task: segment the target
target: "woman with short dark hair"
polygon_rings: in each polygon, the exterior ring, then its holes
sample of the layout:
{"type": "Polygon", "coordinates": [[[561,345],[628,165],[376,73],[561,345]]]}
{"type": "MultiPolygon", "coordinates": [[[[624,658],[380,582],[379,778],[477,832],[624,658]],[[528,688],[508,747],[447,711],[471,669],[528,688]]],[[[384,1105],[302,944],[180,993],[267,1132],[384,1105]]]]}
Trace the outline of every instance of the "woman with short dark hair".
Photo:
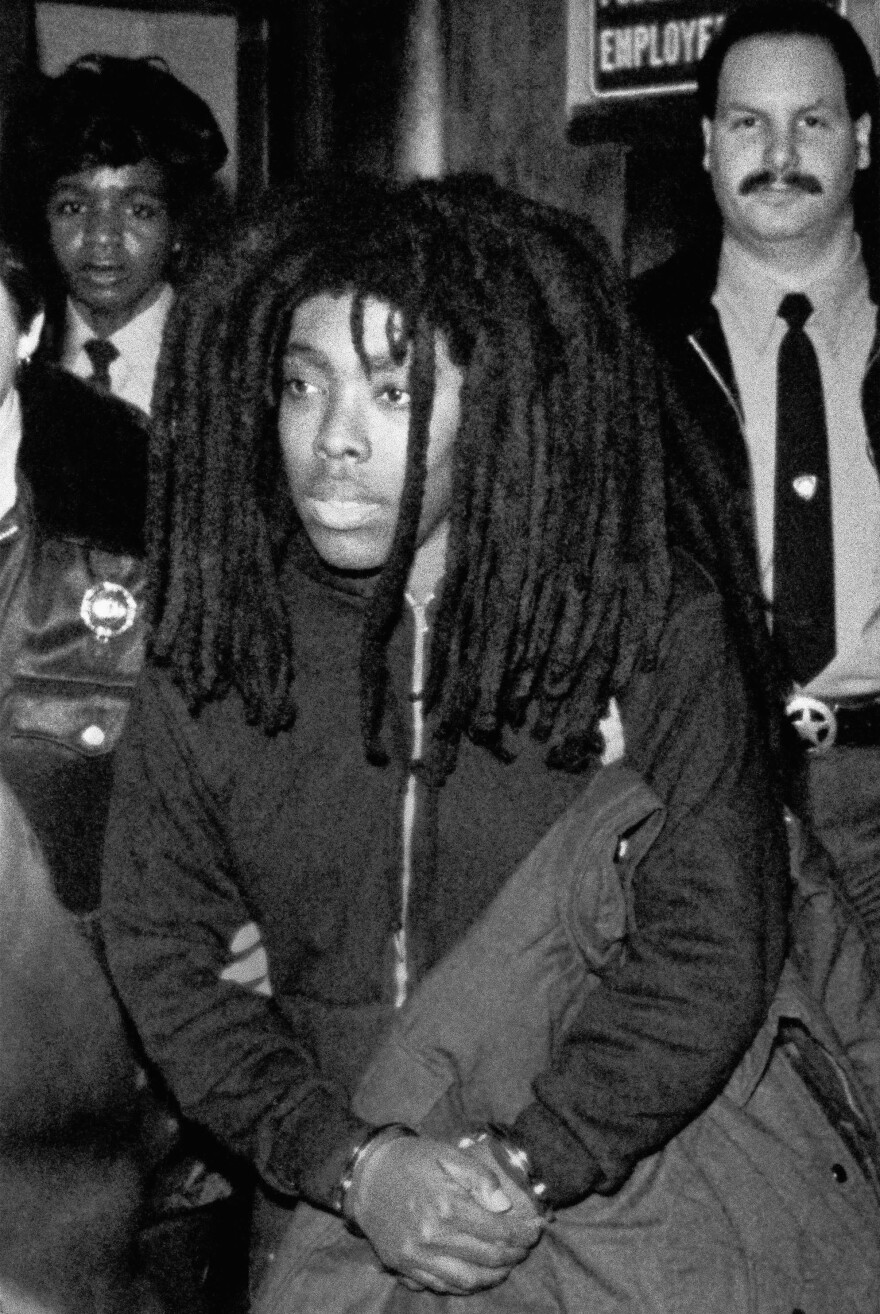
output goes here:
{"type": "Polygon", "coordinates": [[[10,129],[13,157],[7,174],[23,180],[9,206],[8,221],[44,270],[50,292],[48,349],[69,370],[148,412],[162,330],[172,297],[172,285],[185,264],[191,244],[202,239],[210,218],[226,207],[213,179],[228,155],[224,138],[207,103],[173,75],[163,59],[90,54],[79,57],[57,76],[44,78],[10,129]]]}

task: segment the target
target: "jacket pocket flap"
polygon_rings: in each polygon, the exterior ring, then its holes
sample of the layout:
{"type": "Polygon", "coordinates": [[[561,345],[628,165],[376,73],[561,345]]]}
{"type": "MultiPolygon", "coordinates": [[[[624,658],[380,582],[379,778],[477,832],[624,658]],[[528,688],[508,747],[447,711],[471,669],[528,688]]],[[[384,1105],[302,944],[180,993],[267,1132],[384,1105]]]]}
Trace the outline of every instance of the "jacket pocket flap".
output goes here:
{"type": "Polygon", "coordinates": [[[15,691],[9,701],[6,719],[11,737],[48,740],[88,757],[107,754],[115,748],[124,727],[128,708],[128,698],[107,693],[79,694],[38,694],[15,691]]]}
{"type": "Polygon", "coordinates": [[[633,872],[653,844],[665,821],[664,805],[639,774],[620,761],[603,768],[591,782],[584,800],[589,813],[589,825],[584,826],[577,862],[577,878],[559,888],[563,898],[561,914],[569,936],[593,971],[599,970],[620,953],[627,931],[630,884],[633,872]]]}

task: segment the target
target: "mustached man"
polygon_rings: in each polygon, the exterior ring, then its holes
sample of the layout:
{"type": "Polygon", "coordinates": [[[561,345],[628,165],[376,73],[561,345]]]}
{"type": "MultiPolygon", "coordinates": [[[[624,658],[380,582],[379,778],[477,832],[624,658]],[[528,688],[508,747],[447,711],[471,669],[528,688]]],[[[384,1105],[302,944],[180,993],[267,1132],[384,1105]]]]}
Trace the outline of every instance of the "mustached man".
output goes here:
{"type": "Polygon", "coordinates": [[[880,376],[876,300],[876,162],[872,153],[878,86],[870,55],[851,24],[820,0],[763,0],[736,8],[705,54],[697,76],[705,162],[720,217],[720,233],[641,278],[636,293],[640,309],[667,356],[677,388],[695,423],[693,443],[732,489],[748,551],[755,555],[773,632],[786,674],[789,716],[808,748],[802,805],[837,864],[840,878],[870,929],[880,963],[880,481],[880,376]]]}

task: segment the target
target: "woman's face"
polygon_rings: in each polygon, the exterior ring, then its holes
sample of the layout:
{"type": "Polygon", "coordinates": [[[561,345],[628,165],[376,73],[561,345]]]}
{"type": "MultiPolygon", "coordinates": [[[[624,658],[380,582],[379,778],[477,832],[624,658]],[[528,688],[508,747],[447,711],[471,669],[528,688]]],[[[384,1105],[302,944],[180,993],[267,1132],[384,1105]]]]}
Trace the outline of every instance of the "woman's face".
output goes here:
{"type": "Polygon", "coordinates": [[[87,168],[56,180],[47,209],[51,247],[68,293],[93,332],[109,335],[128,323],[157,299],[167,280],[174,244],[174,228],[169,211],[167,177],[161,166],[148,158],[135,164],[87,168]]]}

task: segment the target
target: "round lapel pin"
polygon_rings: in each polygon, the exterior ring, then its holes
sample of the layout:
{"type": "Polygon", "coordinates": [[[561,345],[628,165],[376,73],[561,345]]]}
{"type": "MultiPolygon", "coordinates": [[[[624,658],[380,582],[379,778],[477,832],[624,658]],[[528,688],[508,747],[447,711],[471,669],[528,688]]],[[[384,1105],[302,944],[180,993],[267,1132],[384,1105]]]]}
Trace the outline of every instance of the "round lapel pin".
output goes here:
{"type": "Polygon", "coordinates": [[[130,629],[134,623],[137,611],[137,603],[130,591],[120,584],[109,581],[104,581],[86,590],[79,612],[84,623],[100,642],[106,642],[130,629]]]}
{"type": "Polygon", "coordinates": [[[796,495],[803,501],[811,501],[815,497],[818,487],[819,481],[817,476],[813,475],[799,475],[792,480],[792,487],[796,495]]]}

